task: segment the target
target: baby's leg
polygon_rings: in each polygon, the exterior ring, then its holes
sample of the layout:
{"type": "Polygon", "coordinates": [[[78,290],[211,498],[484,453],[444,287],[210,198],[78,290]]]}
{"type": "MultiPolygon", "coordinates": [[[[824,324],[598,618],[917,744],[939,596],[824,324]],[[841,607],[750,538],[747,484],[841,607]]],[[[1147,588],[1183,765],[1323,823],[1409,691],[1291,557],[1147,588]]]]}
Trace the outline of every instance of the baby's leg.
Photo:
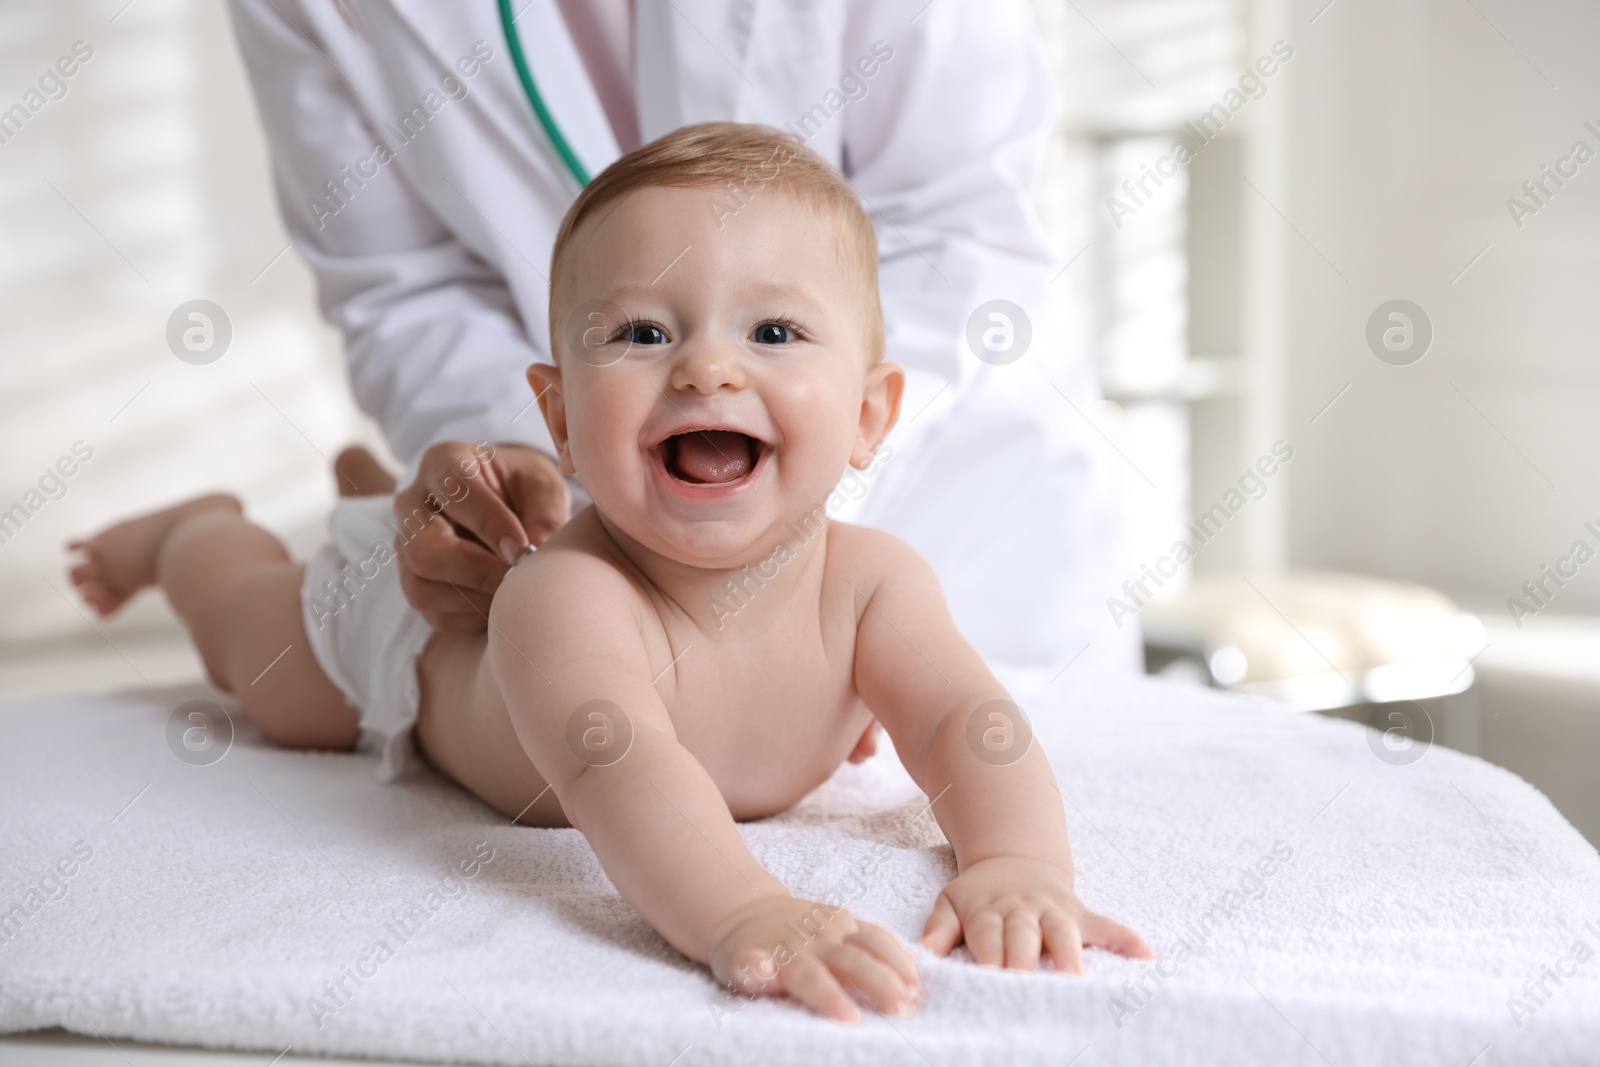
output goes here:
{"type": "Polygon", "coordinates": [[[87,601],[103,616],[113,613],[140,588],[158,583],[191,636],[214,685],[237,696],[246,714],[268,740],[287,747],[350,749],[359,736],[358,715],[317,665],[303,627],[300,593],[303,566],[293,562],[280,542],[268,532],[245,521],[236,498],[218,495],[204,497],[111,527],[90,539],[69,544],[85,556],[70,574],[87,601]]]}

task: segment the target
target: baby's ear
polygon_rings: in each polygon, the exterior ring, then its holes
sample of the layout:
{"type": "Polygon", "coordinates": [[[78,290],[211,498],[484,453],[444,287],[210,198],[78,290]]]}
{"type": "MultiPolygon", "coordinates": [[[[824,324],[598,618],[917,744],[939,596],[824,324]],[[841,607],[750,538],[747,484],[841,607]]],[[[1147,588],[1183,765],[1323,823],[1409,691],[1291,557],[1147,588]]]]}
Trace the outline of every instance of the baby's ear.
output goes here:
{"type": "Polygon", "coordinates": [[[559,469],[565,474],[574,475],[575,471],[568,446],[568,428],[561,383],[561,371],[557,365],[534,363],[527,368],[526,377],[535,394],[558,454],[559,469]]]}
{"type": "Polygon", "coordinates": [[[858,426],[858,434],[851,456],[851,465],[859,469],[869,466],[872,458],[898,420],[906,373],[897,363],[879,362],[869,369],[866,376],[858,426]]]}

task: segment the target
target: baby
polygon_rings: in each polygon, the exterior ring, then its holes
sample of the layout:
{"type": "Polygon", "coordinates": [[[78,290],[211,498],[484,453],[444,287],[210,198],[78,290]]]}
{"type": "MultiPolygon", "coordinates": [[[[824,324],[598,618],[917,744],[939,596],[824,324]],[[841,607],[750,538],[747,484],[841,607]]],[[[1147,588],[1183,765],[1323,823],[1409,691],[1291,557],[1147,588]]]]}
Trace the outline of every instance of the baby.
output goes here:
{"type": "MultiPolygon", "coordinates": [[[[551,256],[551,364],[527,369],[562,467],[594,501],[511,570],[492,599],[486,635],[434,635],[400,595],[388,496],[343,499],[333,516],[333,543],[302,567],[229,496],[206,497],[124,523],[83,542],[72,580],[103,616],[145,585],[159,584],[186,625],[214,684],[234,694],[265,738],[287,746],[349,750],[364,733],[380,742],[385,775],[399,773],[411,751],[500,811],[534,825],[580,828],[621,895],[679,950],[746,995],[784,993],[832,1019],[858,1021],[857,997],[885,1015],[909,1014],[922,994],[911,955],[890,932],[831,905],[797,898],[750,854],[735,823],[784,811],[869,748],[876,717],[952,845],[959,872],[937,897],[921,942],[940,955],[964,941],[979,964],[1034,971],[1046,952],[1059,972],[1081,973],[1084,944],[1149,958],[1143,939],[1078,900],[1061,799],[1050,767],[1003,688],[953,624],[932,569],[909,546],[881,531],[829,521],[823,505],[847,468],[865,469],[897,419],[905,372],[885,361],[874,231],[847,182],[798,140],[765,127],[716,122],[683,128],[623,157],[587,186],[566,215],[551,256]]],[[[451,494],[495,475],[491,449],[484,445],[451,494]]]]}

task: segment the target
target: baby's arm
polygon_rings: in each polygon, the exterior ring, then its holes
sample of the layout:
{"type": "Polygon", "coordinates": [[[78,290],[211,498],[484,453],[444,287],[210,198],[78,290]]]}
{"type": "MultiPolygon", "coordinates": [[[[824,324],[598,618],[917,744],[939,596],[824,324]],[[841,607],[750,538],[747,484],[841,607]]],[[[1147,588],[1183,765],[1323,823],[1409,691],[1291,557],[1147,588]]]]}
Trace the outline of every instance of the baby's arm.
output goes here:
{"type": "Polygon", "coordinates": [[[622,896],[684,955],[710,965],[717,980],[750,994],[786,992],[820,1013],[851,1022],[860,1015],[839,983],[852,985],[885,1014],[906,1011],[919,993],[910,956],[889,933],[828,905],[798,899],[749,852],[713,779],[681,744],[652,680],[660,666],[646,662],[638,596],[612,566],[600,560],[568,552],[529,560],[511,571],[495,598],[490,617],[488,664],[525,750],[558,799],[570,823],[582,831],[622,896]],[[614,738],[632,733],[625,754],[605,742],[614,738]],[[584,730],[597,730],[590,748],[583,745],[584,730]]]}
{"type": "Polygon", "coordinates": [[[932,811],[954,848],[959,874],[940,895],[924,931],[923,944],[944,955],[964,938],[979,964],[1036,969],[1042,948],[1048,949],[1059,970],[1081,973],[1081,946],[1086,943],[1145,958],[1152,951],[1135,932],[1084,907],[1073,891],[1074,875],[1061,798],[1049,762],[1037,743],[1023,747],[1016,706],[953,623],[933,570],[915,551],[889,535],[868,531],[875,542],[867,555],[881,568],[873,585],[859,587],[856,677],[858,692],[888,731],[908,772],[933,801],[932,811]]]}

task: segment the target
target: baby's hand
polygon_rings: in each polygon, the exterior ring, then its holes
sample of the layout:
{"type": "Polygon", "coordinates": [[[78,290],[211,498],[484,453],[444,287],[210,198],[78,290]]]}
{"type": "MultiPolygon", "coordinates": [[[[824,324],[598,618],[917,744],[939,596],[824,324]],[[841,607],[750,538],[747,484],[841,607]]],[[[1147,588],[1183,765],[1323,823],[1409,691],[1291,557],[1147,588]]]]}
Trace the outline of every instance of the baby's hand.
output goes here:
{"type": "Polygon", "coordinates": [[[715,980],[750,996],[786,993],[821,1015],[845,1022],[858,1023],[861,1015],[843,987],[852,988],[884,1015],[910,1015],[922,993],[911,954],[884,928],[858,920],[845,909],[785,896],[770,896],[743,907],[724,923],[709,956],[715,980]]]}
{"type": "Polygon", "coordinates": [[[1042,948],[1048,950],[1058,971],[1082,975],[1082,946],[1092,945],[1137,958],[1153,958],[1154,953],[1137,933],[1117,922],[1088,910],[1073,892],[1069,878],[1059,867],[1036,860],[1001,856],[974,863],[946,885],[937,900],[922,937],[922,944],[937,954],[946,955],[964,939],[978,964],[1032,971],[1038,968],[1042,948]]]}

